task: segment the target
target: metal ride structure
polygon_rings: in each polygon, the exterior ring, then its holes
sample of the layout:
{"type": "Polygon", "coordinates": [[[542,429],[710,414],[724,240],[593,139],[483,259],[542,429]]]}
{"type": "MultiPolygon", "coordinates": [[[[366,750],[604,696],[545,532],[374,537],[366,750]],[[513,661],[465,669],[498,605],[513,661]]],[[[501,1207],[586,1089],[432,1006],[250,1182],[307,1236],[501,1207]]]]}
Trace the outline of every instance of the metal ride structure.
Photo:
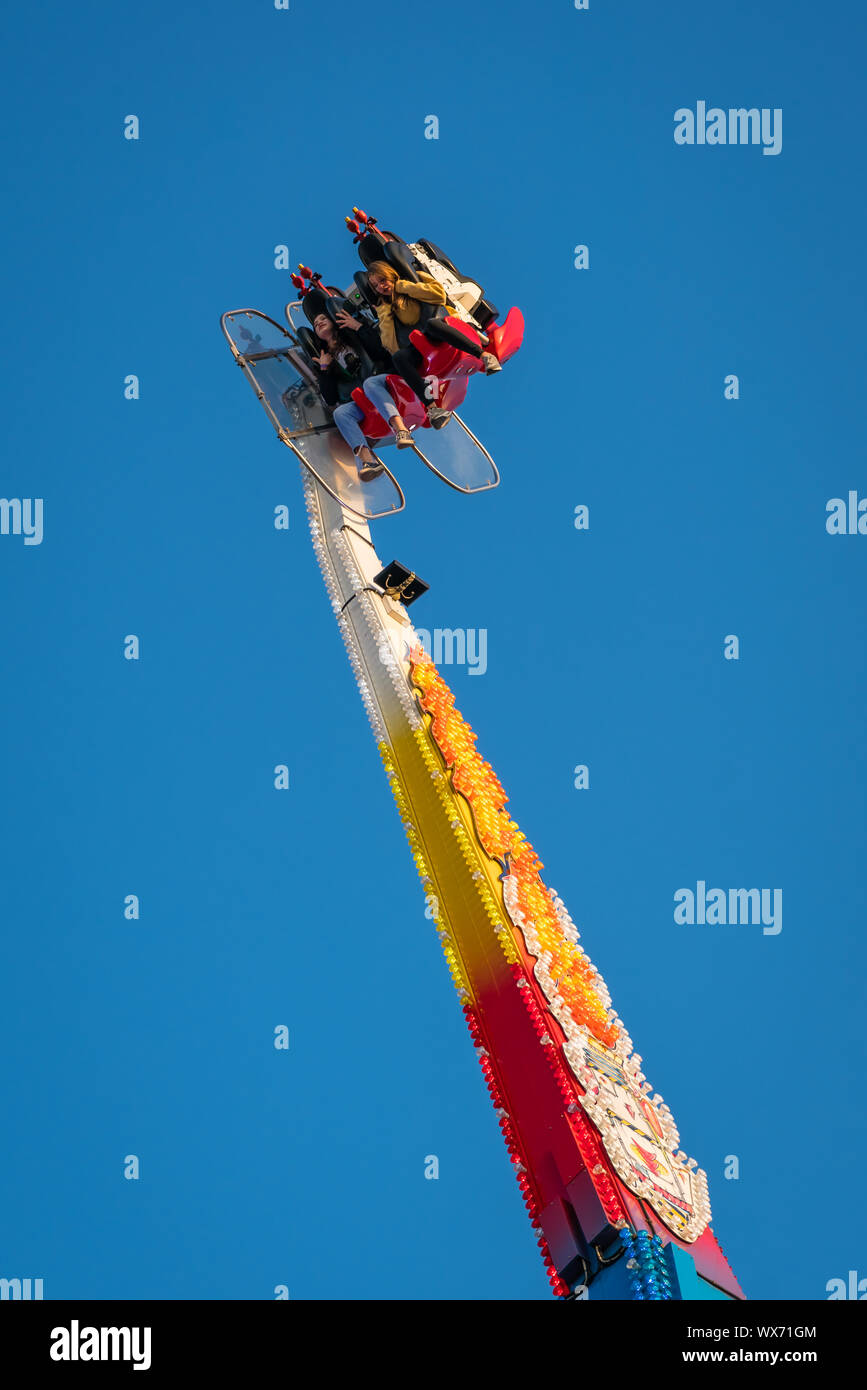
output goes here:
{"type": "MultiPolygon", "coordinates": [[[[551,1284],[556,1297],[616,1300],[744,1299],[744,1295],[712,1232],[706,1174],[682,1151],[672,1113],[642,1074],[642,1063],[561,899],[541,878],[541,863],[508,810],[506,794],[440,674],[418,640],[408,613],[415,577],[395,564],[386,568],[375,551],[368,523],[404,507],[399,482],[388,469],[371,482],[360,482],[355,459],[329,420],[293,324],[292,305],[287,312],[290,330],[252,309],[226,313],[221,321],[229,346],[282,441],[299,460],[313,546],[448,966],[551,1284]]],[[[497,485],[494,461],[459,420],[432,438],[438,457],[421,459],[452,485],[470,493],[497,485]]]]}

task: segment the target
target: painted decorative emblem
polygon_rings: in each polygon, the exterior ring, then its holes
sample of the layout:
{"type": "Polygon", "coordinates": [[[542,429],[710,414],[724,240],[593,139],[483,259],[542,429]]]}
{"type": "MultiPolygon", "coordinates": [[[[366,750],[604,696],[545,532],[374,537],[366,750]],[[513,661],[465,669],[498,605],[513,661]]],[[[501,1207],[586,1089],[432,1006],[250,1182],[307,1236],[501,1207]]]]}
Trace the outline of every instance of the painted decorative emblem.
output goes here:
{"type": "Polygon", "coordinates": [[[607,1154],[617,1174],[629,1189],[645,1200],[675,1235],[688,1242],[696,1240],[711,1220],[705,1173],[674,1155],[679,1137],[671,1119],[643,1095],[634,1073],[637,1068],[593,1038],[586,1030],[565,1044],[565,1052],[585,1092],[580,1102],[601,1134],[607,1154]]]}

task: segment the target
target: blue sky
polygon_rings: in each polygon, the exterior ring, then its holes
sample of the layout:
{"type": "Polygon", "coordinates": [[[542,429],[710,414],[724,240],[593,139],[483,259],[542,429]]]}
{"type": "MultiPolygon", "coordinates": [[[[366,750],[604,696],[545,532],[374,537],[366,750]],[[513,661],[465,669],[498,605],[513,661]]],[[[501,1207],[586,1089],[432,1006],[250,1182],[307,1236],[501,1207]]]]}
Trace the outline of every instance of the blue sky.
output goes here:
{"type": "Polygon", "coordinates": [[[273,263],[275,245],[342,282],[357,268],[342,217],[357,202],[406,236],[434,239],[501,305],[520,304],[527,320],[526,346],[499,377],[473,383],[464,414],[500,464],[500,490],[468,500],[402,465],[407,511],[374,529],[381,555],[406,561],[432,585],[416,612],[420,625],[487,629],[488,672],[443,669],[643,1057],[647,1076],[672,1107],[685,1147],[708,1171],[716,1235],[750,1297],[823,1298],[827,1280],[867,1269],[863,1211],[842,1198],[863,1168],[865,538],[825,534],[826,500],[867,486],[863,457],[864,8],[766,0],[708,10],[665,4],[440,4],[429,20],[387,0],[371,15],[345,2],[178,7],[19,7],[3,19],[6,319],[2,496],[44,498],[44,543],[0,535],[2,587],[4,1111],[2,1276],[43,1277],[46,1297],[269,1298],[282,1282],[294,1298],[546,1298],[547,1283],[307,540],[298,475],[230,358],[217,324],[221,310],[252,305],[279,317],[289,286],[273,263]],[[783,152],[674,145],[673,112],[696,103],[783,108],[783,152]],[[676,925],[672,894],[697,883],[784,889],[783,930],[676,925]],[[141,895],[141,921],[123,920],[125,894],[141,895]],[[141,661],[123,660],[125,634],[140,635],[141,661]],[[272,767],[286,762],[292,788],[274,792],[272,767]],[[141,1157],[140,1182],[122,1178],[127,1153],[141,1157]],[[572,788],[575,764],[590,765],[590,790],[572,788]],[[277,504],[290,506],[289,532],[270,526],[277,504]],[[271,1047],[276,1024],[290,1028],[289,1053],[271,1047]],[[573,269],[575,244],[590,246],[590,270],[573,269]],[[423,1180],[426,1154],[439,1155],[440,1181],[423,1180]],[[728,372],[740,376],[740,400],[722,399],[728,372]],[[740,661],[722,659],[728,633],[740,636],[740,661]],[[126,374],[140,376],[141,400],[124,400],[126,374]],[[138,143],[122,138],[128,113],[142,122],[138,143]],[[590,506],[590,530],[573,529],[577,504],[590,506]],[[439,116],[440,140],[423,139],[426,115],[439,116]]]}

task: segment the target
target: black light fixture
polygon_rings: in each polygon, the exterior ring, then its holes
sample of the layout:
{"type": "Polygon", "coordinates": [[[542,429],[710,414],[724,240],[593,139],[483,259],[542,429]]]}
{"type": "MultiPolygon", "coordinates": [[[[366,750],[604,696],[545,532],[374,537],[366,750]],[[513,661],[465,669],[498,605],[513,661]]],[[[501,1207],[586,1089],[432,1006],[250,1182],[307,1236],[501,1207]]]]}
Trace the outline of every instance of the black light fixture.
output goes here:
{"type": "Polygon", "coordinates": [[[374,576],[374,582],[384,590],[387,596],[408,606],[428,591],[429,585],[395,559],[374,576]]]}

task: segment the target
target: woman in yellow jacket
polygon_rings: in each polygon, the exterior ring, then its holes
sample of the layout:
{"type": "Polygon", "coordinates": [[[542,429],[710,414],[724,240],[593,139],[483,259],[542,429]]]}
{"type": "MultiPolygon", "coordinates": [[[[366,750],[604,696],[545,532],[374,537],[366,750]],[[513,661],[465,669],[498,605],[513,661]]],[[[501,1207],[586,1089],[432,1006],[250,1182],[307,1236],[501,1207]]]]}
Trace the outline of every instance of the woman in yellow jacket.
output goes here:
{"type": "MultiPolygon", "coordinates": [[[[391,354],[395,371],[404,379],[425,407],[431,425],[438,429],[452,417],[450,412],[430,403],[431,391],[418,369],[425,359],[410,341],[410,333],[417,329],[433,342],[446,342],[479,359],[487,375],[502,369],[497,359],[440,318],[433,317],[437,308],[444,305],[452,309],[442,285],[426,273],[420,272],[418,281],[401,280],[391,264],[377,260],[368,267],[368,283],[380,299],[377,309],[382,346],[391,354]]],[[[400,438],[408,433],[402,419],[398,414],[390,422],[399,442],[412,442],[400,438]]]]}

